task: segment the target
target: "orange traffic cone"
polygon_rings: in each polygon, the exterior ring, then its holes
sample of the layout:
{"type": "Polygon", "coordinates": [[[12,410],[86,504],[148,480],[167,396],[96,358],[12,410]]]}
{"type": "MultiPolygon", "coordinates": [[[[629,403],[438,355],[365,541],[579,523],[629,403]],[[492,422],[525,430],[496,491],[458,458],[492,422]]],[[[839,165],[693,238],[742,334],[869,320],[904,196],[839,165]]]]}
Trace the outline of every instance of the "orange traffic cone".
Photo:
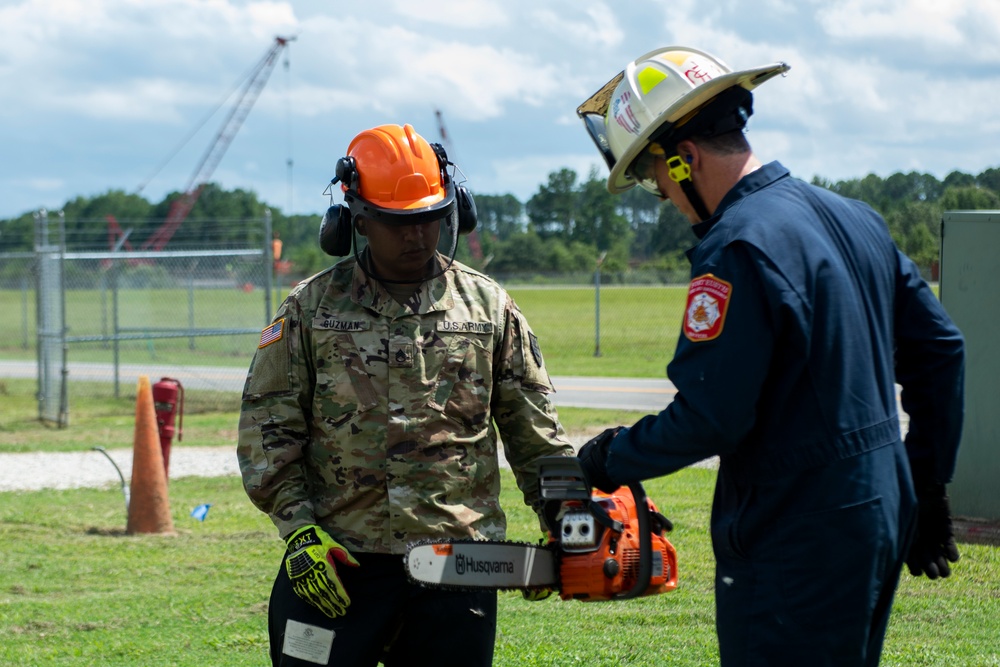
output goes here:
{"type": "Polygon", "coordinates": [[[169,504],[166,476],[162,452],[159,444],[158,431],[149,376],[139,376],[137,395],[132,468],[131,494],[126,531],[129,534],[148,533],[175,534],[169,504]]]}

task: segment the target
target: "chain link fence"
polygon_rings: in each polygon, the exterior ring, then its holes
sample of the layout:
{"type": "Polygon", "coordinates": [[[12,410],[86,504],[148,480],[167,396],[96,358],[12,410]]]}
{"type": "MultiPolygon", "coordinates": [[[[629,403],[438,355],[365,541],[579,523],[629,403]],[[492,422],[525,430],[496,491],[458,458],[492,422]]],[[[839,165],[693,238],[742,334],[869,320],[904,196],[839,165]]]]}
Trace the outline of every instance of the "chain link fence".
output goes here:
{"type": "MultiPolygon", "coordinates": [[[[178,244],[182,250],[152,251],[98,248],[65,242],[64,223],[57,215],[39,216],[35,252],[3,253],[0,246],[0,302],[7,316],[0,324],[0,383],[11,378],[34,382],[38,389],[40,419],[66,426],[74,398],[133,397],[138,376],[176,378],[186,390],[226,392],[235,408],[259,334],[290,287],[273,285],[269,220],[240,221],[255,243],[209,250],[189,241],[178,244]]],[[[673,350],[669,340],[678,331],[677,305],[663,303],[665,292],[682,299],[688,277],[686,271],[597,271],[590,273],[492,276],[512,291],[548,349],[571,362],[561,374],[598,375],[616,360],[643,357],[658,376],[673,350]],[[586,362],[600,357],[605,360],[601,369],[586,362]]]]}
{"type": "MultiPolygon", "coordinates": [[[[117,225],[118,236],[87,233],[88,226],[100,228],[105,221],[71,221],[41,211],[36,216],[34,251],[7,252],[0,242],[0,391],[6,381],[32,382],[37,391],[40,420],[66,426],[73,398],[133,397],[138,376],[177,378],[189,390],[226,393],[218,399],[235,408],[258,337],[291,284],[274,285],[270,218],[197,223],[197,236],[177,235],[167,250],[131,249],[127,236],[148,237],[157,224],[151,221],[117,225]],[[238,242],[219,241],[228,234],[238,242]]],[[[689,277],[687,269],[602,271],[598,263],[596,271],[573,274],[492,274],[516,299],[542,341],[547,357],[561,360],[553,375],[603,375],[663,377],[680,328],[689,277]]]]}
{"type": "MultiPolygon", "coordinates": [[[[232,392],[241,388],[249,360],[262,327],[267,324],[276,305],[272,270],[270,218],[239,221],[251,242],[233,243],[222,249],[199,249],[192,243],[178,243],[179,250],[96,249],[68,244],[62,215],[37,214],[34,253],[0,253],[0,300],[7,318],[0,325],[0,378],[35,380],[41,420],[66,426],[73,397],[133,396],[138,376],[182,378],[187,388],[232,392]]],[[[199,222],[200,234],[214,223],[199,222]]]]}

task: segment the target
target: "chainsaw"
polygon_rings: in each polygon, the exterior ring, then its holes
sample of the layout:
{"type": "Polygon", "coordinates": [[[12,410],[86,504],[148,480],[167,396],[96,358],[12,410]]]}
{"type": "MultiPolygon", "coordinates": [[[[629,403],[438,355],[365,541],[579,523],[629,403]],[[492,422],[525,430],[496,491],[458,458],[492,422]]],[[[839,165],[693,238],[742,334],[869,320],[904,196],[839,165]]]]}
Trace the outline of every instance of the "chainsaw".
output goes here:
{"type": "Polygon", "coordinates": [[[550,537],[548,544],[462,539],[423,540],[409,543],[403,560],[409,581],[428,588],[463,590],[558,590],[562,600],[597,601],[627,599],[675,590],[678,580],[676,550],[663,534],[673,528],[671,522],[659,513],[638,482],[608,494],[589,487],[577,457],[540,457],[538,464],[541,513],[550,537]]]}

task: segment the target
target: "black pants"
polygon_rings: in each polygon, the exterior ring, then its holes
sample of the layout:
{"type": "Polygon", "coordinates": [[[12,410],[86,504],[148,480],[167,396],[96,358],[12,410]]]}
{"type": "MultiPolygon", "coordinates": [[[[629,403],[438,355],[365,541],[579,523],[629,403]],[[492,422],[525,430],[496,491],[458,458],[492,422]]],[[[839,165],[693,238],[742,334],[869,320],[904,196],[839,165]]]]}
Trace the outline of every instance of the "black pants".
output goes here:
{"type": "Polygon", "coordinates": [[[339,667],[374,667],[381,660],[385,667],[418,667],[424,665],[439,667],[489,667],[492,663],[496,631],[497,600],[495,592],[461,592],[424,589],[407,582],[401,556],[354,553],[361,566],[356,568],[338,564],[337,569],[351,602],[345,615],[332,620],[296,595],[291,586],[283,560],[272,589],[268,614],[271,661],[274,666],[287,667],[323,664],[339,667]],[[285,655],[286,631],[290,627],[290,643],[303,638],[306,643],[319,636],[308,659],[285,655]],[[323,653],[322,646],[329,646],[328,662],[316,662],[323,653]],[[329,630],[334,634],[330,644],[329,630]]]}

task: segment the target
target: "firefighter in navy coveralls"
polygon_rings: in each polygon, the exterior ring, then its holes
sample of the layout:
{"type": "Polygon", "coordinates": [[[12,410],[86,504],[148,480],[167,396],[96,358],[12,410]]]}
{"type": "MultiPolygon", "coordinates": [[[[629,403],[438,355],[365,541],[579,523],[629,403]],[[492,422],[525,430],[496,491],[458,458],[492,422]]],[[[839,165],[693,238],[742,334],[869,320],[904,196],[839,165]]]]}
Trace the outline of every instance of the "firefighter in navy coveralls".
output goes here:
{"type": "MultiPolygon", "coordinates": [[[[497,593],[422,589],[406,580],[402,558],[409,541],[444,538],[504,539],[507,521],[500,505],[499,441],[527,504],[539,509],[536,457],[574,454],[549,397],[553,390],[536,337],[511,297],[495,281],[453,260],[459,233],[475,228],[475,207],[470,193],[454,181],[443,147],[430,144],[409,125],[383,125],[358,133],[336,165],[336,175],[346,203],[331,206],[320,230],[320,245],[329,255],[350,257],[296,285],[263,332],[244,387],[237,452],[245,489],[256,506],[268,514],[287,546],[267,606],[272,665],[324,665],[374,667],[380,660],[388,667],[484,667],[493,663],[497,593]]],[[[552,591],[524,594],[538,600],[552,591]]]]}
{"type": "Polygon", "coordinates": [[[609,190],[620,193],[636,184],[671,202],[690,219],[699,242],[689,253],[692,270],[681,336],[667,374],[679,390],[674,401],[659,414],[644,417],[631,427],[608,429],[578,452],[591,483],[602,489],[673,472],[711,455],[721,457],[710,527],[716,559],[717,630],[722,665],[877,665],[893,598],[904,561],[914,575],[949,576],[949,562],[958,561],[945,489],[953,474],[963,415],[964,340],[910,260],[897,250],[882,219],[868,206],[796,180],[780,163],[760,164],[742,133],[752,109],[752,88],[789,69],[783,62],[736,72],[709,54],[685,47],[668,47],[642,55],[577,110],[610,166],[609,190]],[[902,385],[901,405],[911,418],[903,444],[894,384],[902,385]]]}

